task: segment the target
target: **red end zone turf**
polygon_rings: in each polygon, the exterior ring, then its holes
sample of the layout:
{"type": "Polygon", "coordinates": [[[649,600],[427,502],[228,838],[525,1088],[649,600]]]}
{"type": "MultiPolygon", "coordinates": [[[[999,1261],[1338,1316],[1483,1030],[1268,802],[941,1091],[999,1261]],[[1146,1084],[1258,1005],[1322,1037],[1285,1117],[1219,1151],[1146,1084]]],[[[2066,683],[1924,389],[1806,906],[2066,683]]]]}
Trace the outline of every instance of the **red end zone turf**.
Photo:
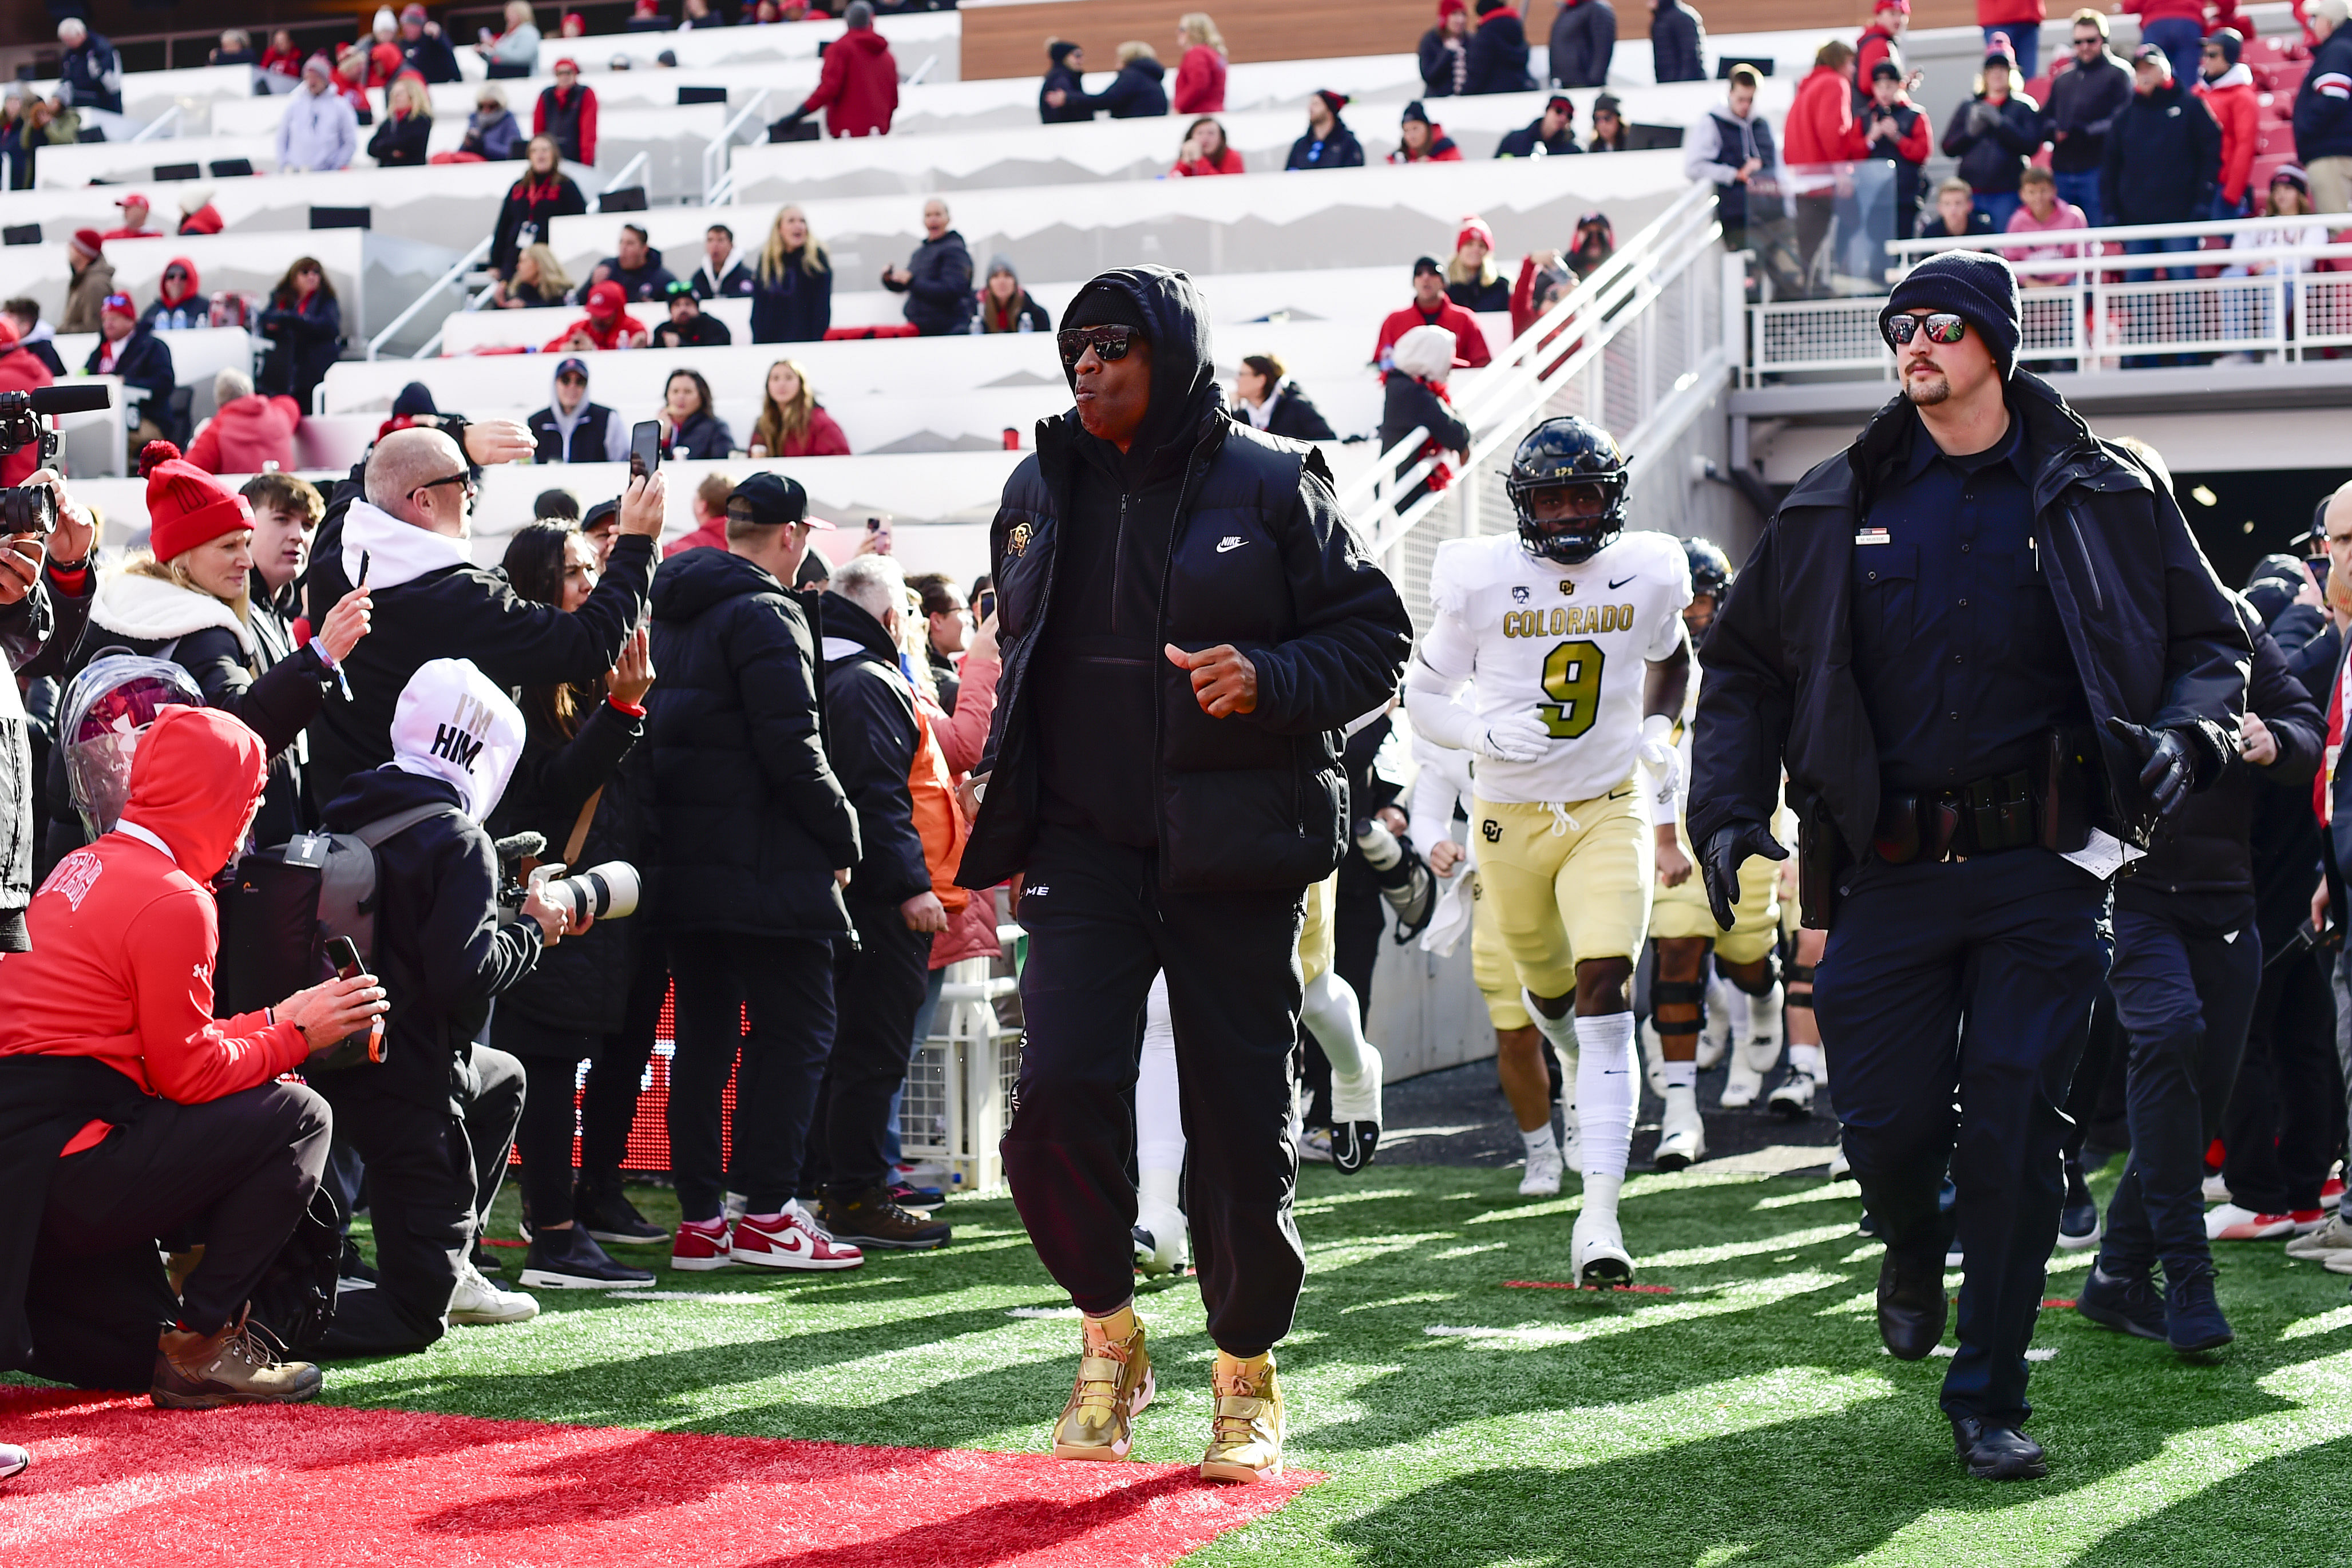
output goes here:
{"type": "Polygon", "coordinates": [[[433,1568],[672,1568],[681,1563],[756,1568],[971,1568],[1006,1563],[1090,1568],[1160,1568],[1226,1531],[1269,1513],[1320,1477],[1306,1472],[1250,1488],[1200,1483],[1191,1467],[1097,1464],[981,1451],[875,1448],[816,1442],[562,1426],[319,1405],[171,1413],[131,1400],[50,1389],[0,1388],[0,1436],[33,1449],[34,1468],[0,1489],[0,1563],[49,1567],[229,1564],[251,1568],[433,1564],[433,1568]]]}

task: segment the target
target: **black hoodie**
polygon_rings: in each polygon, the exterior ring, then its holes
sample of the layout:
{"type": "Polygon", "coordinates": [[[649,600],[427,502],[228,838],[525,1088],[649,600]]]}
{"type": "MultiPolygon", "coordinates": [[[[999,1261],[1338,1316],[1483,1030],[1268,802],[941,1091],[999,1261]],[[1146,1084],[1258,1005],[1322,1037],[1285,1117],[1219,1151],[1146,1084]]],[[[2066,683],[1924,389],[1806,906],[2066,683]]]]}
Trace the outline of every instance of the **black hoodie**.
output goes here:
{"type": "Polygon", "coordinates": [[[1118,289],[1148,324],[1153,350],[1150,411],[1126,457],[1084,431],[1074,410],[1037,426],[1037,452],[1014,471],[992,529],[992,572],[998,587],[1004,667],[983,771],[991,781],[958,877],[963,887],[990,888],[1023,869],[1041,820],[1068,821],[1114,841],[1158,847],[1165,885],[1181,890],[1301,889],[1332,871],[1346,840],[1346,789],[1339,767],[1339,728],[1393,695],[1412,632],[1400,597],[1339,510],[1328,469],[1315,449],[1233,423],[1219,405],[1202,301],[1188,276],[1160,267],[1107,272],[1080,290],[1069,318],[1096,289],[1118,289]],[[1225,643],[1241,647],[1257,668],[1255,711],[1216,720],[1200,710],[1187,674],[1163,656],[1167,643],[1195,651],[1225,643]]]}
{"type": "Polygon", "coordinates": [[[829,590],[822,595],[824,678],[827,754],[856,812],[863,857],[848,892],[852,903],[866,910],[880,904],[891,910],[932,889],[920,832],[915,826],[909,779],[920,737],[912,694],[901,672],[898,651],[875,616],[854,601],[829,590]]]}

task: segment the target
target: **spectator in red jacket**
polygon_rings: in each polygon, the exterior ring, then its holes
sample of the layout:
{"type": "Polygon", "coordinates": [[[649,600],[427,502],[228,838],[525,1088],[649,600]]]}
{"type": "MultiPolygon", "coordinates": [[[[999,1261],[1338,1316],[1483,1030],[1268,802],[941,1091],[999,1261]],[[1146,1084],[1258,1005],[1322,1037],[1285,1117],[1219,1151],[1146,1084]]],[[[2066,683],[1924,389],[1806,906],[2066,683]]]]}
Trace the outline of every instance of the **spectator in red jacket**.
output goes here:
{"type": "Polygon", "coordinates": [[[11,954],[0,977],[0,1144],[12,1169],[34,1173],[0,1223],[0,1272],[26,1286],[0,1302],[0,1338],[37,1373],[89,1386],[147,1388],[155,1405],[184,1408],[309,1400],[321,1386],[314,1365],[282,1363],[246,1329],[250,1300],[315,1193],[327,1154],[331,1116],[312,1089],[275,1080],[374,1020],[385,1008],[373,976],[329,981],[264,1010],[215,1019],[212,977],[220,932],[208,882],[233,856],[258,806],[268,766],[265,743],[231,714],[172,705],[152,719],[128,763],[128,798],[114,830],[61,859],[26,911],[32,951],[11,954]],[[158,1237],[190,1233],[204,1245],[159,1335],[154,1301],[174,1296],[153,1246],[158,1237]],[[37,1237],[78,1237],[59,1260],[33,1268],[37,1237]]]}
{"type": "Polygon", "coordinates": [[[1839,186],[1848,177],[1834,166],[1860,160],[1868,151],[1853,113],[1855,51],[1842,39],[1832,38],[1818,47],[1814,68],[1800,85],[1784,127],[1784,153],[1790,187],[1794,193],[1797,255],[1811,278],[1827,264],[1819,255],[1836,217],[1839,186]]]}
{"type": "Polygon", "coordinates": [[[564,160],[593,166],[595,162],[598,125],[598,102],[593,89],[580,84],[577,62],[568,58],[557,60],[553,72],[555,85],[541,91],[533,112],[533,135],[551,137],[564,160]]]}
{"type": "MultiPolygon", "coordinates": [[[[690,503],[696,528],[661,550],[664,561],[688,551],[701,548],[726,548],[727,503],[737,481],[721,470],[708,473],[696,488],[690,503]]],[[[600,512],[610,507],[613,519],[617,523],[617,502],[605,502],[593,510],[600,512]]]]}
{"type": "Polygon", "coordinates": [[[1194,11],[1180,17],[1178,39],[1180,60],[1172,100],[1173,111],[1184,114],[1206,114],[1223,110],[1227,58],[1225,44],[1209,15],[1194,11]]]}
{"type": "Polygon", "coordinates": [[[851,448],[838,423],[819,405],[803,366],[797,361],[781,360],[770,365],[765,381],[761,410],[754,425],[750,450],[752,457],[793,458],[850,454],[851,448]]]}
{"type": "Polygon", "coordinates": [[[1900,66],[1891,58],[1883,58],[1871,69],[1871,96],[1862,110],[1859,122],[1868,156],[1891,163],[1895,168],[1894,237],[1911,237],[1916,227],[1922,191],[1920,173],[1934,150],[1933,129],[1928,116],[1907,99],[1900,66]]]}
{"type": "Polygon", "coordinates": [[[1230,146],[1220,121],[1205,116],[1191,124],[1171,174],[1182,178],[1244,174],[1245,170],[1242,155],[1230,146]]]}
{"type": "Polygon", "coordinates": [[[1396,164],[1427,162],[1460,162],[1464,159],[1458,145],[1430,120],[1421,100],[1414,100],[1406,106],[1401,118],[1400,146],[1387,156],[1387,163],[1396,164]]]}
{"type": "Polygon", "coordinates": [[[216,413],[192,441],[185,458],[193,465],[213,474],[259,474],[274,468],[288,471],[295,467],[293,437],[302,419],[301,406],[291,396],[267,396],[256,394],[250,375],[233,367],[222,369],[215,377],[216,413]]]}
{"type": "Polygon", "coordinates": [[[1871,82],[1875,66],[1882,60],[1889,60],[1896,65],[1900,80],[1903,63],[1899,43],[1910,20],[1910,0],[1876,0],[1871,23],[1857,41],[1856,77],[1863,83],[1871,82]]]}
{"type": "Polygon", "coordinates": [[[306,54],[296,46],[289,30],[280,27],[272,33],[269,45],[261,57],[257,68],[262,74],[282,79],[289,86],[299,81],[306,54]]]}
{"type": "MultiPolygon", "coordinates": [[[[1977,0],[1977,15],[1988,51],[1994,49],[1995,34],[2005,35],[2010,46],[2008,52],[2016,58],[2020,83],[2039,74],[2039,30],[2046,16],[2045,0],[1977,0]]],[[[2158,4],[2179,3],[2179,0],[2154,0],[2158,4]]],[[[2125,9],[2136,8],[2129,0],[2125,0],[2125,9]]],[[[2189,4],[2201,5],[2201,0],[2186,0],[2189,4]]]]}
{"type": "Polygon", "coordinates": [[[1444,327],[1454,336],[1457,354],[1468,367],[1485,366],[1491,362],[1491,353],[1475,316],[1447,298],[1444,268],[1436,258],[1424,256],[1414,261],[1412,277],[1413,302],[1385,318],[1380,330],[1373,362],[1384,374],[1393,367],[1393,346],[1408,331],[1422,326],[1444,327]]]}
{"type": "Polygon", "coordinates": [[[798,108],[772,127],[772,140],[775,131],[791,128],[819,110],[824,110],[826,133],[833,137],[887,135],[898,103],[898,69],[887,42],[873,27],[873,11],[868,0],[853,0],[843,16],[847,30],[825,50],[818,86],[798,108]]]}
{"type": "Polygon", "coordinates": [[[584,307],[586,314],[572,322],[560,335],[544,345],[545,351],[605,350],[645,346],[648,340],[647,328],[626,311],[626,293],[619,283],[608,279],[594,285],[589,291],[584,307]]]}
{"type": "Polygon", "coordinates": [[[103,232],[102,237],[107,240],[157,237],[163,231],[150,226],[151,205],[144,194],[133,192],[121,198],[115,204],[121,211],[121,225],[114,229],[103,232]]]}
{"type": "Polygon", "coordinates": [[[2244,37],[2233,27],[2224,27],[2202,40],[2200,74],[2194,89],[2221,128],[2220,178],[2212,215],[2218,220],[2242,217],[2251,215],[2251,176],[2259,121],[2258,94],[2249,68],[2241,59],[2244,37]]]}

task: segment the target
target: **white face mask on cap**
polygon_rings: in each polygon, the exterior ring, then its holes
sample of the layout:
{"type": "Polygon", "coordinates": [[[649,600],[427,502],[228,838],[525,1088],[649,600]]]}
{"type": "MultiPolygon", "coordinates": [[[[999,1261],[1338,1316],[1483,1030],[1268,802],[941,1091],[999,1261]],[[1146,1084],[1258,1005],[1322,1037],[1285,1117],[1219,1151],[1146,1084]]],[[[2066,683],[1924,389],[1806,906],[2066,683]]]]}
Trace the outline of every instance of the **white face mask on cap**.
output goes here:
{"type": "Polygon", "coordinates": [[[498,805],[518,763],[525,733],[524,719],[512,700],[469,660],[443,658],[427,662],[414,674],[398,699],[391,732],[395,766],[411,773],[441,779],[458,790],[461,808],[477,822],[485,821],[498,805]]]}

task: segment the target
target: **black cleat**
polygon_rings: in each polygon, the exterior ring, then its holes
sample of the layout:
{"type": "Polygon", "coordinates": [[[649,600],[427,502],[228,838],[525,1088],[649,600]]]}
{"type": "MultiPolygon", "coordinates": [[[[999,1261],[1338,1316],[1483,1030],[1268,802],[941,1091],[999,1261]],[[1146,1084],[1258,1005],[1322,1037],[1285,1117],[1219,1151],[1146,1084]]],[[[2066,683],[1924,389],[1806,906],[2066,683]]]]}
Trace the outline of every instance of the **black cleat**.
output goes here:
{"type": "Polygon", "coordinates": [[[1331,1127],[1331,1162],[1336,1171],[1345,1174],[1358,1173],[1373,1162],[1381,1124],[1375,1121],[1334,1122],[1331,1127]]]}

